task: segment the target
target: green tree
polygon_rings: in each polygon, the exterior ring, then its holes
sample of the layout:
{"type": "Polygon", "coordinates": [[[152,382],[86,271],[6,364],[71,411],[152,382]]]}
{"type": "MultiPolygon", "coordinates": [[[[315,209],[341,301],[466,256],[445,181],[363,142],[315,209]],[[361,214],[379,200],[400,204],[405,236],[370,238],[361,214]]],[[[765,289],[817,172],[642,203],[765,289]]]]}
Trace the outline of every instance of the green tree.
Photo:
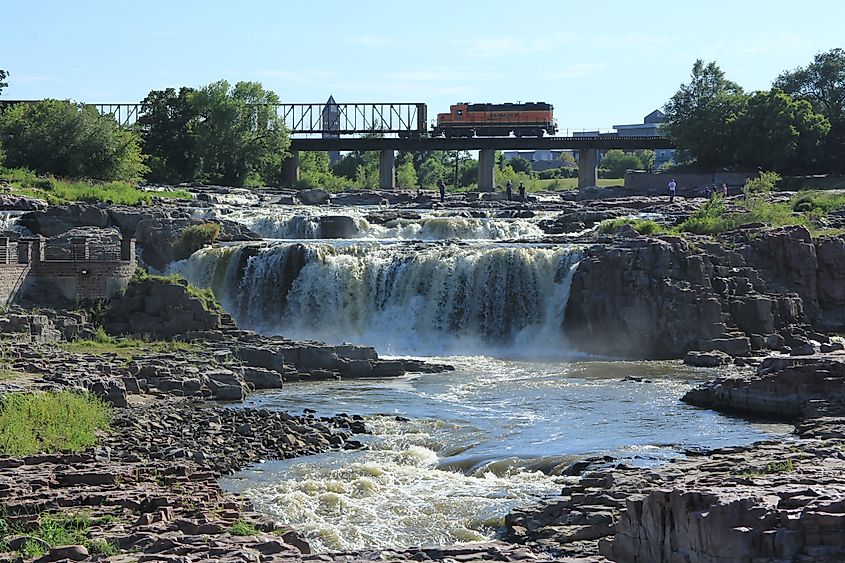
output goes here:
{"type": "Polygon", "coordinates": [[[258,82],[239,82],[233,86],[222,80],[197,89],[181,88],[178,93],[173,89],[151,92],[144,101],[149,105],[146,114],[139,120],[143,133],[145,150],[152,156],[152,177],[166,182],[196,180],[236,186],[265,184],[278,185],[281,181],[281,166],[288,153],[290,141],[282,119],[276,116],[273,105],[279,102],[278,95],[264,89],[258,82]]]}
{"type": "Polygon", "coordinates": [[[181,87],[178,92],[173,88],[157,91],[151,91],[143,101],[145,109],[138,122],[142,132],[143,150],[149,157],[147,163],[150,169],[148,179],[155,182],[172,183],[188,182],[199,179],[202,162],[199,155],[195,130],[200,114],[189,98],[194,92],[193,88],[181,87]]]}
{"type": "Polygon", "coordinates": [[[811,170],[819,153],[819,149],[830,128],[830,124],[825,116],[815,112],[807,100],[795,100],[778,88],[765,92],[757,92],[750,96],[743,111],[737,118],[735,123],[736,137],[733,143],[736,151],[737,164],[741,167],[786,171],[811,170]]]}
{"type": "Polygon", "coordinates": [[[188,96],[199,116],[193,129],[197,142],[197,151],[202,163],[201,170],[203,180],[237,186],[254,185],[260,182],[277,186],[281,181],[281,166],[288,153],[290,141],[282,119],[276,116],[275,109],[272,104],[279,104],[279,98],[275,93],[265,90],[258,82],[237,82],[233,88],[225,79],[203,87],[188,96]]]}
{"type": "Polygon", "coordinates": [[[439,180],[446,180],[449,174],[449,169],[444,163],[442,158],[438,155],[432,154],[419,164],[418,181],[419,185],[430,188],[436,186],[439,180]]]}
{"type": "Polygon", "coordinates": [[[516,157],[512,159],[507,163],[513,168],[513,170],[518,173],[520,172],[532,175],[533,169],[530,161],[524,158],[520,157],[516,157]]]}
{"type": "Polygon", "coordinates": [[[745,99],[741,87],[726,78],[722,70],[713,62],[706,64],[700,59],[694,63],[690,82],[682,85],[665,106],[666,121],[665,126],[667,132],[675,141],[679,147],[681,160],[692,160],[704,167],[727,166],[734,161],[733,148],[734,133],[733,124],[743,107],[745,99]]]}
{"type": "Polygon", "coordinates": [[[613,178],[620,178],[624,177],[625,171],[629,169],[643,169],[643,162],[634,154],[628,154],[621,150],[617,149],[611,149],[606,152],[600,162],[600,168],[608,169],[608,177],[613,178]]]}
{"type": "Polygon", "coordinates": [[[655,161],[656,157],[654,151],[650,149],[637,149],[632,153],[640,160],[641,168],[647,170],[651,170],[654,166],[655,161]]]}
{"type": "Polygon", "coordinates": [[[782,73],[775,81],[774,86],[796,98],[809,101],[817,112],[826,116],[831,126],[819,156],[819,163],[836,171],[845,171],[845,50],[838,47],[829,51],[817,54],[808,66],[782,73]]]}
{"type": "Polygon", "coordinates": [[[406,188],[412,188],[417,186],[418,182],[417,172],[414,166],[413,156],[408,153],[396,169],[396,180],[399,187],[406,188]]]}
{"type": "Polygon", "coordinates": [[[5,165],[12,167],[26,167],[42,174],[52,174],[63,177],[134,181],[140,179],[148,170],[144,163],[139,137],[136,133],[120,128],[112,116],[103,116],[93,107],[67,101],[45,100],[34,104],[16,104],[5,110],[0,117],[0,142],[6,154],[5,165]]]}
{"type": "Polygon", "coordinates": [[[300,165],[300,179],[297,187],[302,189],[313,188],[321,188],[336,192],[346,186],[351,185],[351,181],[341,177],[336,176],[331,170],[329,160],[328,153],[324,151],[307,151],[299,153],[300,165]]]}
{"type": "Polygon", "coordinates": [[[565,167],[569,168],[570,167],[578,167],[574,157],[571,152],[566,151],[562,151],[558,158],[563,162],[565,167]]]}
{"type": "Polygon", "coordinates": [[[8,71],[1,69],[0,70],[0,95],[2,95],[2,92],[5,87],[8,87],[8,82],[7,84],[6,80],[9,75],[8,71]]]}

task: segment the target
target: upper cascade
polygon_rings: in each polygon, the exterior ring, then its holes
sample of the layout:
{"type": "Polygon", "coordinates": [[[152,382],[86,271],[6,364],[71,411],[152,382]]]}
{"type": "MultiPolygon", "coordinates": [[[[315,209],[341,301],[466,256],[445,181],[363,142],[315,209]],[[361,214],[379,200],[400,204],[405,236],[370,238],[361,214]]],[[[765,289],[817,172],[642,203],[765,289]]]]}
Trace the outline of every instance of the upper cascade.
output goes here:
{"type": "Polygon", "coordinates": [[[376,222],[369,220],[365,213],[348,209],[309,209],[286,207],[230,209],[223,206],[203,210],[200,215],[207,218],[224,218],[243,224],[264,238],[271,239],[305,239],[338,238],[426,240],[464,239],[469,240],[495,240],[539,238],[545,235],[536,219],[501,217],[468,217],[454,214],[424,213],[414,213],[412,218],[402,217],[376,222]],[[343,234],[337,235],[337,218],[343,219],[343,234]],[[330,228],[325,227],[330,218],[331,222],[330,228]]]}
{"type": "Polygon", "coordinates": [[[572,274],[579,260],[579,251],[573,247],[466,244],[381,244],[357,241],[339,244],[283,242],[240,245],[202,249],[176,267],[194,284],[212,288],[225,308],[235,317],[240,326],[271,334],[334,341],[368,342],[386,353],[452,354],[483,353],[523,354],[560,354],[564,339],[562,327],[572,274]]]}

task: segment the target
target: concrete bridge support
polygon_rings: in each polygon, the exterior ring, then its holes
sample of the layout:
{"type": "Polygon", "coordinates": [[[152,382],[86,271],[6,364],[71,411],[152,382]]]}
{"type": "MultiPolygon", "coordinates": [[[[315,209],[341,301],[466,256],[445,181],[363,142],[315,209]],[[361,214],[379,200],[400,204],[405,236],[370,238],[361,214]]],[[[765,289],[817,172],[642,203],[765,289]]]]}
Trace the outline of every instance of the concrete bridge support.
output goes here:
{"type": "Polygon", "coordinates": [[[584,148],[579,150],[578,175],[578,189],[597,186],[598,153],[597,149],[591,148],[584,148]]]}
{"type": "Polygon", "coordinates": [[[300,180],[300,164],[298,150],[292,149],[290,152],[290,157],[284,161],[282,168],[283,176],[285,187],[292,187],[300,180]]]}
{"type": "Polygon", "coordinates": [[[495,190],[495,153],[494,149],[482,149],[479,151],[478,172],[478,191],[483,192],[491,192],[495,190]]]}
{"type": "Polygon", "coordinates": [[[395,189],[395,153],[393,149],[380,151],[379,185],[383,189],[395,189]]]}

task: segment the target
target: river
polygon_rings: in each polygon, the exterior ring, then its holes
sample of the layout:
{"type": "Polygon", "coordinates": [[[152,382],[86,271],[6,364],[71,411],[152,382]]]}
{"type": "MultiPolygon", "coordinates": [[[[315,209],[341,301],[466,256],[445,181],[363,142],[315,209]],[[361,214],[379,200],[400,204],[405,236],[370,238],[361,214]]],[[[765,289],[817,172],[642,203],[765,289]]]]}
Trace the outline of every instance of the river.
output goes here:
{"type": "MultiPolygon", "coordinates": [[[[607,454],[624,458],[630,463],[648,465],[682,454],[685,449],[743,444],[790,431],[783,425],[756,424],[684,405],[678,398],[696,382],[713,376],[713,371],[685,367],[678,362],[630,362],[586,357],[567,345],[563,333],[569,283],[582,253],[576,246],[502,243],[515,230],[528,231],[534,226],[522,218],[474,237],[465,217],[438,217],[443,232],[471,232],[460,239],[411,241],[393,233],[380,239],[372,228],[361,239],[336,241],[314,240],[315,230],[293,239],[237,244],[202,250],[175,267],[193,282],[211,288],[242,327],[298,339],[309,338],[374,345],[382,355],[415,355],[449,363],[457,370],[440,374],[412,374],[396,379],[290,384],[280,391],[253,395],[246,405],[300,412],[306,408],[328,415],[343,412],[367,416],[371,434],[364,438],[370,449],[263,463],[223,480],[225,488],[245,493],[259,509],[304,532],[317,551],[451,543],[492,538],[508,510],[559,491],[564,467],[579,459],[607,454]]],[[[276,232],[302,220],[301,208],[274,210],[276,232]]],[[[243,222],[256,225],[266,213],[241,214],[243,222]]]]}

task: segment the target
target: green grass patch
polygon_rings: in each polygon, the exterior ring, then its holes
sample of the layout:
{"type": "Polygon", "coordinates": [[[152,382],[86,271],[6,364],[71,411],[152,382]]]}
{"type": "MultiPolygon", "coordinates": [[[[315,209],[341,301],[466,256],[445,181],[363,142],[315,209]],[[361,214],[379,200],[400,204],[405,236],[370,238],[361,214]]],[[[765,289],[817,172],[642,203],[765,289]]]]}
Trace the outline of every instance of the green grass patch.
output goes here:
{"type": "Polygon", "coordinates": [[[184,342],[147,340],[135,338],[116,338],[107,336],[101,327],[93,339],[81,340],[59,343],[58,346],[66,351],[74,353],[99,355],[112,354],[128,360],[144,354],[182,351],[189,352],[195,352],[200,349],[194,344],[184,342]]]}
{"type": "Polygon", "coordinates": [[[257,535],[261,532],[253,525],[243,520],[237,520],[230,526],[229,531],[230,534],[236,536],[252,536],[257,535]]]}
{"type": "Polygon", "coordinates": [[[53,206],[71,202],[80,202],[134,205],[142,202],[151,203],[153,196],[164,198],[191,199],[191,194],[184,190],[168,190],[156,192],[144,191],[129,183],[117,181],[108,182],[74,181],[46,177],[40,178],[27,169],[10,169],[0,168],[0,178],[10,183],[12,193],[44,200],[53,206]]]}
{"type": "Polygon", "coordinates": [[[631,225],[636,232],[643,235],[655,235],[667,232],[667,229],[662,225],[650,219],[636,219],[623,217],[621,218],[609,219],[601,222],[598,227],[599,232],[606,233],[611,233],[625,225],[631,225]]]}
{"type": "Polygon", "coordinates": [[[203,247],[211,244],[217,240],[221,232],[221,228],[220,224],[211,222],[187,226],[182,229],[173,244],[173,251],[176,259],[185,259],[198,250],[203,247]]]}
{"type": "Polygon", "coordinates": [[[758,470],[747,471],[739,474],[740,477],[756,477],[775,474],[785,473],[793,471],[796,467],[796,466],[792,459],[786,459],[786,460],[770,463],[758,470]]]}
{"type": "Polygon", "coordinates": [[[90,539],[91,520],[86,513],[76,514],[49,513],[41,515],[35,528],[27,528],[20,526],[13,526],[4,520],[0,519],[0,549],[8,551],[9,540],[16,536],[23,536],[27,538],[19,549],[19,553],[23,558],[30,559],[40,557],[54,547],[73,545],[84,545],[92,555],[101,555],[112,556],[118,553],[117,546],[105,539],[90,539]]]}
{"type": "Polygon", "coordinates": [[[0,381],[5,381],[14,380],[26,374],[25,373],[11,368],[7,366],[0,366],[0,381]]]}
{"type": "Polygon", "coordinates": [[[46,392],[5,394],[0,402],[0,453],[13,456],[22,456],[40,453],[75,452],[82,451],[95,443],[97,431],[105,431],[110,428],[111,408],[91,394],[63,390],[46,392]]]}
{"type": "Polygon", "coordinates": [[[845,193],[839,192],[803,191],[795,195],[790,201],[790,206],[792,211],[800,213],[829,213],[840,209],[845,208],[845,193]]]}
{"type": "Polygon", "coordinates": [[[202,303],[204,309],[209,312],[218,313],[223,313],[222,307],[217,300],[213,292],[210,288],[201,288],[190,284],[186,278],[179,274],[172,274],[164,276],[160,275],[153,275],[138,267],[130,280],[130,284],[134,283],[138,283],[144,280],[151,280],[155,282],[166,284],[176,284],[184,286],[190,296],[199,299],[202,303]]]}

